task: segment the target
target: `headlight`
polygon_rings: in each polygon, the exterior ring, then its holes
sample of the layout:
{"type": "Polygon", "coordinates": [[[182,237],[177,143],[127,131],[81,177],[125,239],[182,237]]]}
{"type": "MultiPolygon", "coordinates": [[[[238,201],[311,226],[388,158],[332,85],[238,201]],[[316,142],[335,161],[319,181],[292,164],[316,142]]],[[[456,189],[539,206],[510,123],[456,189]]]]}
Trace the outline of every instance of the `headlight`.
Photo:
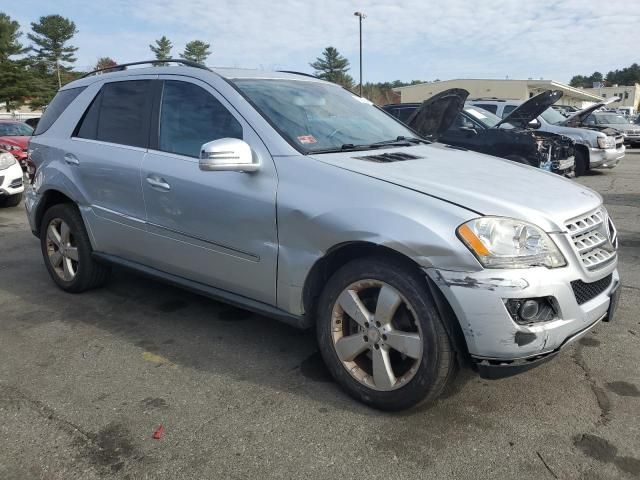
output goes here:
{"type": "Polygon", "coordinates": [[[604,149],[615,148],[616,144],[615,137],[607,136],[605,137],[598,137],[597,142],[598,140],[598,145],[599,147],[604,149]]]}
{"type": "Polygon", "coordinates": [[[468,222],[457,228],[457,235],[474,254],[485,268],[525,268],[537,266],[544,266],[548,268],[553,268],[565,266],[566,262],[563,256],[549,236],[540,228],[532,224],[519,220],[503,217],[482,217],[468,222]]]}
{"type": "Polygon", "coordinates": [[[0,153],[0,170],[4,170],[17,163],[16,159],[10,154],[5,152],[1,152],[3,153],[0,153]]]}

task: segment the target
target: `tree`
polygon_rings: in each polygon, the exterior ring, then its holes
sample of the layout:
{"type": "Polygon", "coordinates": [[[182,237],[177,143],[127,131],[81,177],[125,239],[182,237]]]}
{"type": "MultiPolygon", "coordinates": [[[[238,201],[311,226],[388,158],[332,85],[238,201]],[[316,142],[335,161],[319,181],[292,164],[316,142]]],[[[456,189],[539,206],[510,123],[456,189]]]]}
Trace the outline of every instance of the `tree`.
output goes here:
{"type": "MultiPolygon", "coordinates": [[[[109,57],[102,57],[100,58],[99,58],[94,68],[96,70],[108,69],[117,66],[117,62],[116,61],[109,57]]],[[[110,70],[106,70],[107,73],[110,70]]]]}
{"type": "Polygon", "coordinates": [[[64,63],[74,63],[76,59],[74,55],[78,48],[67,44],[77,32],[75,23],[66,18],[59,15],[49,15],[47,16],[42,16],[37,23],[32,22],[31,27],[33,34],[28,34],[28,38],[36,45],[31,48],[36,54],[36,59],[44,63],[52,71],[56,72],[58,83],[58,88],[62,87],[61,71],[69,71],[70,67],[65,66],[64,63]]]}
{"type": "Polygon", "coordinates": [[[9,16],[3,13],[0,13],[0,61],[5,61],[9,59],[9,57],[26,52],[22,45],[18,40],[21,35],[19,23],[16,21],[11,20],[9,16]]]}
{"type": "Polygon", "coordinates": [[[626,85],[633,85],[636,83],[640,83],[640,67],[637,63],[633,63],[631,66],[617,70],[608,72],[606,78],[607,82],[611,84],[626,85]]]}
{"type": "Polygon", "coordinates": [[[18,40],[21,35],[19,22],[13,20],[6,14],[0,12],[0,103],[3,103],[7,112],[19,107],[25,100],[30,93],[29,83],[30,77],[29,73],[26,69],[26,64],[25,60],[14,60],[9,57],[24,53],[26,50],[18,40]]]}
{"type": "Polygon", "coordinates": [[[315,71],[316,76],[323,79],[343,86],[348,89],[352,89],[354,85],[353,78],[347,73],[349,70],[349,61],[345,58],[333,47],[330,46],[325,48],[321,57],[317,57],[315,62],[309,64],[315,71]]]}
{"type": "MultiPolygon", "coordinates": [[[[149,47],[154,54],[157,60],[166,60],[170,58],[170,53],[173,46],[171,42],[167,37],[163,35],[160,39],[155,41],[155,45],[149,45],[149,47]]],[[[165,66],[167,63],[157,63],[156,66],[165,66]]]]}
{"type": "Polygon", "coordinates": [[[184,53],[180,54],[181,58],[195,62],[200,64],[204,64],[208,56],[212,53],[209,49],[211,45],[199,40],[195,40],[187,43],[185,47],[184,53]]]}

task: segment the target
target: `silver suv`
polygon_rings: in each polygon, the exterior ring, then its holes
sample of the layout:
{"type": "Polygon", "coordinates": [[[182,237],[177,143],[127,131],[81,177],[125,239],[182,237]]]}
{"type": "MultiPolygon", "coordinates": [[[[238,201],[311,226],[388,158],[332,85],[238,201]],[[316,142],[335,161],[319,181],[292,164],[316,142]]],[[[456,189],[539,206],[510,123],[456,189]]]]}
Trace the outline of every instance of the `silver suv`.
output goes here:
{"type": "Polygon", "coordinates": [[[31,228],[40,239],[44,262],[54,282],[66,292],[80,292],[104,284],[113,263],[303,328],[315,327],[320,350],[332,375],[353,397],[380,409],[401,409],[436,398],[453,376],[457,361],[469,364],[485,377],[506,376],[539,364],[613,314],[619,285],[615,230],[598,194],[571,181],[531,167],[427,141],[366,100],[338,86],[302,74],[199,68],[184,65],[133,69],[87,76],[64,87],[49,106],[30,144],[30,156],[37,169],[25,200],[31,228]]]}
{"type": "MultiPolygon", "coordinates": [[[[614,129],[598,128],[593,127],[579,128],[583,126],[582,119],[586,118],[594,111],[610,102],[611,98],[574,113],[568,119],[550,106],[538,116],[532,127],[544,132],[548,132],[566,136],[575,141],[575,171],[578,176],[584,175],[589,169],[614,168],[625,156],[624,136],[614,129]]],[[[498,116],[504,118],[519,107],[524,102],[516,100],[484,99],[476,99],[467,103],[478,107],[487,109],[498,116]]]]}

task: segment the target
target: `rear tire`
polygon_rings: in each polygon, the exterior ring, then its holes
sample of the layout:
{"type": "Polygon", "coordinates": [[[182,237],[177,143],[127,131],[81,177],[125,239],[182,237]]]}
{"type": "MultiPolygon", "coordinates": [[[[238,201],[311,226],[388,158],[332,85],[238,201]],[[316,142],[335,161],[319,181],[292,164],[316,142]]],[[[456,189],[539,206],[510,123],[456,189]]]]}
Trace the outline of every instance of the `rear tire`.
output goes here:
{"type": "Polygon", "coordinates": [[[575,177],[584,176],[589,169],[589,160],[586,154],[582,150],[578,149],[575,152],[575,177]]]}
{"type": "Polygon", "coordinates": [[[23,197],[23,193],[19,193],[19,194],[12,195],[0,200],[0,206],[5,207],[14,207],[18,206],[21,202],[23,197]]]}
{"type": "Polygon", "coordinates": [[[456,370],[455,355],[450,341],[427,286],[426,279],[413,269],[385,258],[363,258],[354,260],[340,268],[329,280],[320,296],[317,313],[317,335],[320,351],[331,374],[349,395],[369,406],[383,410],[400,410],[435,400],[452,378],[456,370]]]}
{"type": "Polygon", "coordinates": [[[101,286],[105,283],[108,278],[110,271],[109,267],[94,260],[92,256],[92,247],[81,216],[76,206],[69,203],[55,205],[47,210],[43,217],[40,230],[41,250],[48,271],[54,281],[62,290],[73,293],[78,293],[101,286]]]}

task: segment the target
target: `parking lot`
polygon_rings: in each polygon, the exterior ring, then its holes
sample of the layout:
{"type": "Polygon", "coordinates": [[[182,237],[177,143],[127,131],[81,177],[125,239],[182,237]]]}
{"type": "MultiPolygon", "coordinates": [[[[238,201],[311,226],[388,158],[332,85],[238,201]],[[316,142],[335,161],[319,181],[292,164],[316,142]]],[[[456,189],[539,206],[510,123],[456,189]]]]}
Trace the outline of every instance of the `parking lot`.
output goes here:
{"type": "Polygon", "coordinates": [[[29,232],[23,206],[0,211],[0,479],[183,478],[378,478],[611,479],[640,477],[640,194],[640,150],[629,150],[622,164],[614,170],[598,171],[577,180],[601,193],[619,231],[622,296],[616,322],[602,325],[550,362],[519,376],[497,381],[482,380],[469,371],[461,371],[452,388],[436,404],[397,414],[380,413],[350,399],[329,377],[320,360],[313,334],[119,270],[106,288],[75,296],[56,289],[44,268],[37,239],[29,232]],[[165,428],[161,439],[151,438],[159,424],[165,428]]]}

